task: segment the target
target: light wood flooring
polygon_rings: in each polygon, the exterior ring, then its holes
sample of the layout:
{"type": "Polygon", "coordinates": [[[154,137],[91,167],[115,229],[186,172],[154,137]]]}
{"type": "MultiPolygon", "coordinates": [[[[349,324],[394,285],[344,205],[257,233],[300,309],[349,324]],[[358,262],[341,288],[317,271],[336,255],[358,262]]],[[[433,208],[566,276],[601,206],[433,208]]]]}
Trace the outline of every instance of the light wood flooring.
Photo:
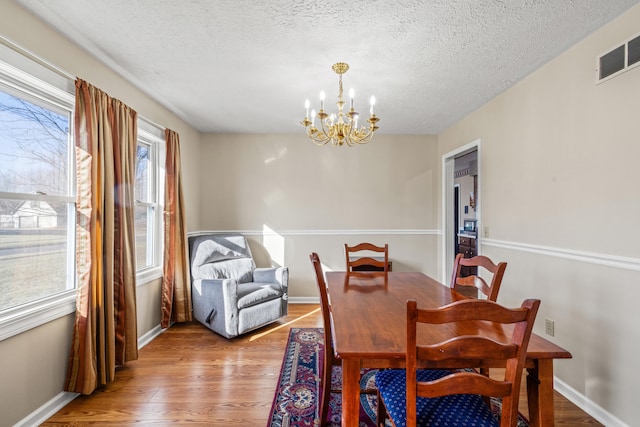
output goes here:
{"type": "MultiPolygon", "coordinates": [[[[266,426],[280,370],[289,328],[294,327],[323,327],[318,304],[290,304],[289,316],[276,323],[239,338],[228,340],[219,336],[197,323],[174,325],[139,351],[139,359],[117,370],[116,380],[103,389],[95,392],[90,396],[80,396],[49,419],[43,426],[71,426],[94,425],[106,426],[141,425],[166,426],[194,425],[251,427],[266,426]]],[[[557,426],[601,426],[598,422],[556,392],[554,399],[557,426]]],[[[522,411],[526,416],[526,393],[521,400],[522,411]]]]}

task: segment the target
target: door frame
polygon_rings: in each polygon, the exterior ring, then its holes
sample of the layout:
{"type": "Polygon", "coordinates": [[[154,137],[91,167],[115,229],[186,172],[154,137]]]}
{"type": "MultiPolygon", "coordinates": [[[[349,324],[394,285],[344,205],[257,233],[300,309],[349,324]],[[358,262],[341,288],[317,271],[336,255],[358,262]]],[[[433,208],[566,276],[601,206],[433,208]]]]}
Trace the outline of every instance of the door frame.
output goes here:
{"type": "Polygon", "coordinates": [[[441,198],[443,230],[441,242],[442,277],[441,279],[443,283],[448,283],[448,277],[453,267],[455,244],[454,238],[455,232],[454,215],[453,211],[454,201],[454,172],[455,158],[473,151],[477,151],[477,164],[478,168],[477,185],[476,205],[475,206],[477,222],[477,234],[476,241],[477,253],[480,254],[481,243],[480,240],[482,236],[481,217],[481,206],[483,198],[481,188],[481,140],[477,139],[447,153],[442,156],[442,193],[441,198]]]}

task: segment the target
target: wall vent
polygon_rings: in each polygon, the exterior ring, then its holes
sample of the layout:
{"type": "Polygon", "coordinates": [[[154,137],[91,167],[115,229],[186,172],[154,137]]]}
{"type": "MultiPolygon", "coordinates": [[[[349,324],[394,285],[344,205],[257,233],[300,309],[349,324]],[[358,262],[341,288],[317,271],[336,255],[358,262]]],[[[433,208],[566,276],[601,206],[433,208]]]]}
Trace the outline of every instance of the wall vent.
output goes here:
{"type": "Polygon", "coordinates": [[[596,68],[596,84],[610,79],[640,65],[640,34],[633,38],[610,50],[598,57],[596,68]]]}

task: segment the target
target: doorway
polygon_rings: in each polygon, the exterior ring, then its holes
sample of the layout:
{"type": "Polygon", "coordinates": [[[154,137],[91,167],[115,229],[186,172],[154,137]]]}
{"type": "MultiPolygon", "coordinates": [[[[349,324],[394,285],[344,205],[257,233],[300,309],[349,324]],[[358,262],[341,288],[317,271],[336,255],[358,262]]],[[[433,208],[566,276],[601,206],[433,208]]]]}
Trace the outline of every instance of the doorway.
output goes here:
{"type": "Polygon", "coordinates": [[[453,267],[453,261],[458,250],[458,234],[464,219],[475,219],[475,228],[477,236],[475,240],[476,247],[480,248],[480,234],[477,230],[481,229],[480,207],[481,203],[480,190],[480,151],[481,147],[480,140],[476,140],[468,144],[443,155],[442,178],[443,235],[442,244],[442,278],[445,282],[453,267]],[[460,184],[460,176],[468,175],[474,184],[460,184]]]}

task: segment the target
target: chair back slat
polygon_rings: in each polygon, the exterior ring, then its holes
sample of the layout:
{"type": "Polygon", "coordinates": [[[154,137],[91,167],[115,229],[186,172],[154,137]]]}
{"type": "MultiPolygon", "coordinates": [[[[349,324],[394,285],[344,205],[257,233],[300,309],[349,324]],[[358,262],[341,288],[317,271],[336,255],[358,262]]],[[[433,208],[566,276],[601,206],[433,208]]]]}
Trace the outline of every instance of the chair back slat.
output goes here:
{"type": "Polygon", "coordinates": [[[416,321],[425,323],[436,324],[460,322],[464,321],[485,320],[490,317],[492,321],[505,324],[521,322],[527,318],[529,310],[523,307],[513,309],[504,307],[489,300],[477,300],[469,299],[460,301],[435,309],[421,309],[416,312],[416,321]]]}
{"type": "Polygon", "coordinates": [[[417,346],[417,358],[433,361],[441,361],[449,359],[462,359],[466,360],[487,359],[508,359],[517,356],[518,345],[506,345],[503,343],[499,343],[491,339],[474,335],[457,337],[445,342],[434,345],[422,346],[417,346]]]}
{"type": "Polygon", "coordinates": [[[512,388],[512,383],[505,381],[494,381],[485,376],[476,373],[464,372],[457,372],[445,378],[432,381],[427,384],[421,383],[417,383],[417,394],[424,397],[433,398],[456,394],[479,394],[478,389],[491,396],[505,396],[511,394],[512,388]]]}

